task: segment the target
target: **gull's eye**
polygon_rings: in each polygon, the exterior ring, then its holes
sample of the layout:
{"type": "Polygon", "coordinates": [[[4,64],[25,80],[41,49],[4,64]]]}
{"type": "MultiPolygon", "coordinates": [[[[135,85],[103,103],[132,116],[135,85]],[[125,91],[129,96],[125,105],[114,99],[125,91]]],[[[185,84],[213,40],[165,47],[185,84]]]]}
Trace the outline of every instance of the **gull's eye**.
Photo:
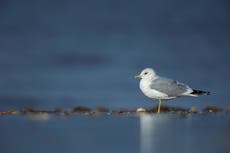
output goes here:
{"type": "Polygon", "coordinates": [[[149,72],[145,72],[144,75],[147,75],[148,73],[149,72]]]}

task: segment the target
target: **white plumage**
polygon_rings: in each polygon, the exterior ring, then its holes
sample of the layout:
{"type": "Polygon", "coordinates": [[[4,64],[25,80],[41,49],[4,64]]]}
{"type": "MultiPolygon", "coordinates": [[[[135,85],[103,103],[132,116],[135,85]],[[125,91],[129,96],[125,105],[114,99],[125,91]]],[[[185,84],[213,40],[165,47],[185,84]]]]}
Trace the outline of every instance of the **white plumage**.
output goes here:
{"type": "Polygon", "coordinates": [[[210,93],[209,92],[197,90],[194,90],[187,85],[179,82],[175,80],[159,76],[156,73],[152,68],[147,68],[143,70],[139,75],[135,76],[137,78],[141,78],[139,86],[144,95],[152,99],[157,99],[159,100],[158,111],[159,114],[160,110],[160,106],[161,100],[173,99],[178,97],[189,96],[207,95],[210,93]]]}

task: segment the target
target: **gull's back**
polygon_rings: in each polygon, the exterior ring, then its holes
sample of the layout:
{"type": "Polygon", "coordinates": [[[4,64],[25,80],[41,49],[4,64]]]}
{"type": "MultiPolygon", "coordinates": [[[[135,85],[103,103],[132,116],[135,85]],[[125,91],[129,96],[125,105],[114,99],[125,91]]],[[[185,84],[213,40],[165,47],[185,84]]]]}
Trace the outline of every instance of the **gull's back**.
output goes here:
{"type": "Polygon", "coordinates": [[[191,90],[192,92],[192,89],[186,85],[175,80],[169,79],[170,78],[161,77],[157,77],[157,78],[151,81],[150,88],[156,90],[165,94],[169,96],[167,97],[175,97],[175,98],[177,97],[184,96],[185,93],[191,90]]]}

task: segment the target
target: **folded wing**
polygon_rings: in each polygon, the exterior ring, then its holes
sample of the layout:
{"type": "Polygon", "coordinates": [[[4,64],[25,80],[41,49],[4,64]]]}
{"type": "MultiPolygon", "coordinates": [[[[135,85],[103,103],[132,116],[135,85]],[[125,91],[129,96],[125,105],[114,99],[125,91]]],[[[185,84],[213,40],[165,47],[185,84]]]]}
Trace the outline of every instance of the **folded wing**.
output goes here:
{"type": "Polygon", "coordinates": [[[159,77],[155,79],[151,82],[150,87],[150,88],[161,92],[168,95],[170,97],[176,97],[183,96],[187,94],[188,94],[193,91],[190,87],[184,84],[174,80],[166,78],[160,77],[159,77]]]}

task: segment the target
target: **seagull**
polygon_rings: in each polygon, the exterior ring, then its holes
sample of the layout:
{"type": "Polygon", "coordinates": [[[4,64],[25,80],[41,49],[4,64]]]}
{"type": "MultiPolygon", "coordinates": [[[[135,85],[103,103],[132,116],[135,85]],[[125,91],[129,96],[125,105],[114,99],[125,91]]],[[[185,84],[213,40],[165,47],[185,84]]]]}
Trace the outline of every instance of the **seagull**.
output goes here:
{"type": "Polygon", "coordinates": [[[191,88],[187,85],[179,82],[178,81],[157,75],[153,68],[145,68],[140,74],[135,76],[135,78],[139,78],[141,79],[139,85],[139,86],[144,95],[152,99],[157,99],[158,101],[158,115],[160,112],[160,108],[162,100],[166,100],[173,99],[181,97],[190,96],[196,97],[200,95],[208,95],[211,93],[207,91],[197,90],[195,90],[191,88]]]}

